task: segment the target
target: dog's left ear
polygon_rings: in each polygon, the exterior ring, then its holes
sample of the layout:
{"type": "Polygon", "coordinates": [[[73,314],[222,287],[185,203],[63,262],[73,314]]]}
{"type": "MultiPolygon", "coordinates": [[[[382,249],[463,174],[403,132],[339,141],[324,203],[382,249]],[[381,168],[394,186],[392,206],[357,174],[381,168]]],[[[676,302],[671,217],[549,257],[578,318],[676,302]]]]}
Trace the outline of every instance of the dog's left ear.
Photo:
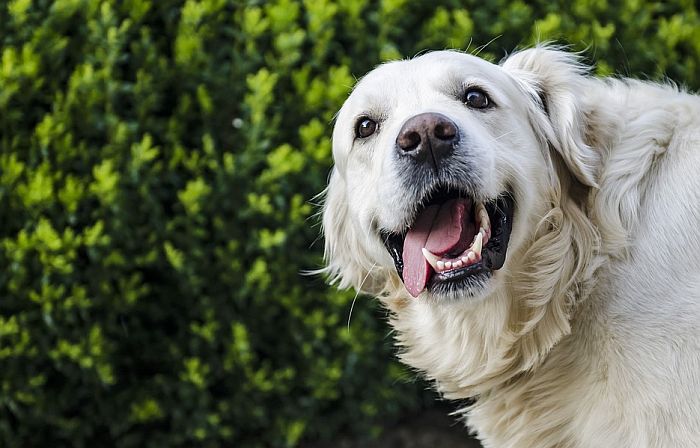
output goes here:
{"type": "Polygon", "coordinates": [[[588,68],[580,62],[578,56],[572,53],[544,46],[515,52],[502,62],[502,67],[516,79],[541,109],[539,115],[546,117],[544,129],[541,130],[548,141],[561,156],[568,168],[582,184],[593,187],[597,186],[600,155],[595,149],[589,145],[587,135],[590,131],[591,124],[586,122],[588,115],[584,109],[581,99],[585,92],[588,68]]]}

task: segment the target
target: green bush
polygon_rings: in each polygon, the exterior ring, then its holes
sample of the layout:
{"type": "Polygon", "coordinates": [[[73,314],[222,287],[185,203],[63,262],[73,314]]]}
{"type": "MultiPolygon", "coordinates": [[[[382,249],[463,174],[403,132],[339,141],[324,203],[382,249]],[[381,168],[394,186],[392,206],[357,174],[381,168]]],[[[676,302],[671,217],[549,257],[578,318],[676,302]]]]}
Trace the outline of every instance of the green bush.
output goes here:
{"type": "Polygon", "coordinates": [[[327,1],[143,0],[11,0],[0,4],[0,447],[295,446],[311,440],[330,440],[339,433],[375,434],[381,422],[418,407],[425,400],[424,385],[393,361],[389,331],[375,302],[360,297],[347,326],[353,293],[333,291],[318,278],[299,275],[322,264],[314,195],[322,190],[331,164],[329,136],[333,117],[355,80],[379,61],[412,55],[425,48],[475,48],[486,43],[481,56],[498,60],[505,51],[540,40],[568,42],[597,62],[597,72],[671,78],[699,88],[700,22],[694,1],[648,3],[639,1],[578,0],[571,2],[352,0],[327,1]]]}

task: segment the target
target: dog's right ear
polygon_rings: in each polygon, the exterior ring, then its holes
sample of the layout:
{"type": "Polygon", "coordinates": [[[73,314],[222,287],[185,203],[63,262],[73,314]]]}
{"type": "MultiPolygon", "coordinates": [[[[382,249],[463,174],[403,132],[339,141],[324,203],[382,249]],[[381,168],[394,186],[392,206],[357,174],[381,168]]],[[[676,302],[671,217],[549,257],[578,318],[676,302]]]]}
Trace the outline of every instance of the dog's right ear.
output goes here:
{"type": "Polygon", "coordinates": [[[509,56],[501,65],[509,73],[532,95],[537,98],[547,118],[547,124],[542,131],[551,145],[561,156],[570,171],[582,184],[593,187],[597,186],[600,163],[600,156],[596,150],[589,145],[587,135],[591,130],[592,123],[587,123],[587,115],[583,108],[581,99],[585,91],[586,75],[589,69],[581,63],[577,54],[546,46],[540,46],[517,52],[509,56]]]}
{"type": "Polygon", "coordinates": [[[348,206],[347,187],[345,181],[335,167],[334,168],[325,191],[325,198],[323,206],[323,231],[325,239],[325,246],[324,257],[326,266],[318,272],[327,275],[332,284],[336,284],[342,289],[352,287],[358,291],[374,294],[379,292],[377,283],[372,273],[377,268],[369,262],[371,258],[366,252],[363,239],[368,236],[362,236],[355,225],[348,206]]]}

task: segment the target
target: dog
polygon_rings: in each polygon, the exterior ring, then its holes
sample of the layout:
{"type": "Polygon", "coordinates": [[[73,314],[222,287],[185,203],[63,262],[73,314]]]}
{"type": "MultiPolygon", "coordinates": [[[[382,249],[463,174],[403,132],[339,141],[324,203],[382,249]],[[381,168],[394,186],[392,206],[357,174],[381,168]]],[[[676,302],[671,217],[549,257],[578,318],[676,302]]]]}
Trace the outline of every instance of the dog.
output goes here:
{"type": "Polygon", "coordinates": [[[469,404],[455,412],[488,448],[700,447],[700,98],[673,85],[628,79],[594,77],[577,54],[545,45],[514,52],[497,65],[458,51],[438,51],[381,65],[359,80],[337,115],[332,136],[334,165],[325,194],[322,223],[325,235],[325,272],[336,285],[376,296],[389,311],[401,360],[431,379],[442,396],[469,404]]]}

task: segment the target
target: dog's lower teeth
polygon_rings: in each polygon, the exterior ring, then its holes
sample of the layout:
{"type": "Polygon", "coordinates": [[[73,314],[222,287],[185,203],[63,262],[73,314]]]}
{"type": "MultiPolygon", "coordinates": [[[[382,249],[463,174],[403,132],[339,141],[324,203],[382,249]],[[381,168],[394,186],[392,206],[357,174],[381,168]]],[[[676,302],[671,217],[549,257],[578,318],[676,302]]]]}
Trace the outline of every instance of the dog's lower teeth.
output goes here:
{"type": "Polygon", "coordinates": [[[481,259],[481,253],[486,232],[483,228],[475,235],[474,240],[470,248],[461,255],[453,259],[442,259],[428,250],[427,248],[422,248],[422,252],[424,257],[436,272],[442,272],[461,268],[473,264],[481,259]]]}

